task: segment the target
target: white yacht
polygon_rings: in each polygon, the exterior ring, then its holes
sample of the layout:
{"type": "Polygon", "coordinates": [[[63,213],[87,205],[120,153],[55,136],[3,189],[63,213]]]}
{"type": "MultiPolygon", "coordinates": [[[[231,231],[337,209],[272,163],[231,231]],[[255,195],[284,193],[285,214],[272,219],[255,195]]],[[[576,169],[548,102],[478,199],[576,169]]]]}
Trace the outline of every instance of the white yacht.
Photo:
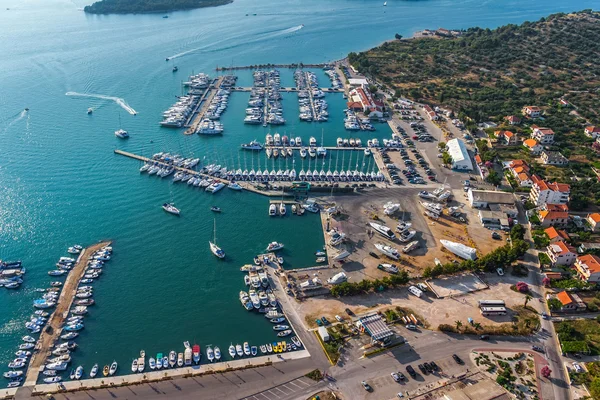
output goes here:
{"type": "Polygon", "coordinates": [[[304,147],[300,149],[300,155],[302,158],[306,158],[307,154],[307,152],[306,147],[305,149],[304,147]]]}
{"type": "Polygon", "coordinates": [[[388,246],[382,243],[376,243],[375,246],[381,253],[395,260],[397,260],[400,258],[400,254],[397,249],[394,248],[390,246],[388,246]]]}
{"type": "Polygon", "coordinates": [[[311,158],[315,158],[317,154],[314,148],[315,147],[310,147],[308,151],[308,153],[311,158]]]}
{"type": "Polygon", "coordinates": [[[416,231],[414,230],[412,230],[408,229],[410,230],[405,230],[405,231],[401,233],[398,239],[402,242],[408,242],[416,235],[416,231]]]}
{"type": "Polygon", "coordinates": [[[277,214],[277,208],[275,204],[270,204],[269,209],[269,216],[276,216],[277,214]]]}
{"type": "Polygon", "coordinates": [[[286,207],[285,203],[281,202],[279,206],[279,211],[281,216],[284,216],[286,213],[286,207]]]}
{"type": "Polygon", "coordinates": [[[247,150],[261,150],[263,149],[263,145],[255,140],[252,141],[246,144],[242,144],[241,147],[242,149],[247,150]]]}
{"type": "Polygon", "coordinates": [[[299,147],[302,146],[302,141],[301,137],[296,137],[295,140],[296,147],[297,146],[299,147]]]}
{"type": "Polygon", "coordinates": [[[309,146],[316,146],[317,143],[315,138],[314,137],[310,137],[309,144],[309,146]]]}
{"type": "Polygon", "coordinates": [[[394,240],[395,236],[392,230],[386,226],[373,222],[369,222],[369,225],[379,233],[385,237],[390,240],[394,240]]]}
{"type": "Polygon", "coordinates": [[[266,250],[270,252],[282,249],[284,246],[283,244],[275,241],[273,242],[272,242],[268,245],[266,250]]]}
{"type": "Polygon", "coordinates": [[[124,139],[129,137],[129,135],[127,131],[122,129],[118,129],[120,130],[115,131],[115,136],[119,138],[124,139]]]}

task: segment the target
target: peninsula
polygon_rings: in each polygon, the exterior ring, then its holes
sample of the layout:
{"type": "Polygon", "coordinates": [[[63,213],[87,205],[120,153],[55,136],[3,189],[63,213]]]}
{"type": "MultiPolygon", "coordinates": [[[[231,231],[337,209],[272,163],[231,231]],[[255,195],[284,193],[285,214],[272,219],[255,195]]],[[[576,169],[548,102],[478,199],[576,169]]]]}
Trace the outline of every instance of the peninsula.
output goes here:
{"type": "Polygon", "coordinates": [[[141,13],[158,13],[207,7],[211,7],[223,5],[231,3],[234,0],[100,0],[84,8],[85,13],[98,14],[118,14],[141,13]]]}

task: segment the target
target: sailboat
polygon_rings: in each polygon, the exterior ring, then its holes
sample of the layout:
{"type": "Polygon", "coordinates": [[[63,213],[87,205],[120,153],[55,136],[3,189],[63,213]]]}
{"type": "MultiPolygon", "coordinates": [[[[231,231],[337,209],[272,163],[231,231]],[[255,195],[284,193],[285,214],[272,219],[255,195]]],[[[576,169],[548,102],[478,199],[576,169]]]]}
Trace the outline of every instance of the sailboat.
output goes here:
{"type": "Polygon", "coordinates": [[[217,246],[216,241],[216,218],[214,221],[214,235],[213,242],[209,241],[210,249],[213,254],[219,258],[222,259],[226,256],[224,252],[221,248],[217,246]]]}
{"type": "Polygon", "coordinates": [[[121,123],[120,112],[119,115],[119,128],[116,132],[115,130],[115,136],[122,139],[125,139],[129,137],[129,135],[127,131],[121,128],[121,123]]]}

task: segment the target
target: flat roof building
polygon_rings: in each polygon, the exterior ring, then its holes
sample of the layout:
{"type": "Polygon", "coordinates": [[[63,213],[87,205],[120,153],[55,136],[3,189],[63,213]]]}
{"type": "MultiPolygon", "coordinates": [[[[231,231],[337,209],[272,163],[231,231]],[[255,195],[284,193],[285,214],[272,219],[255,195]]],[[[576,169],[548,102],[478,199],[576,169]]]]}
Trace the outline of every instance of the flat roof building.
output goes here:
{"type": "Polygon", "coordinates": [[[461,139],[452,139],[447,142],[447,146],[448,152],[452,158],[452,168],[458,170],[473,170],[473,165],[469,154],[465,144],[461,139]]]}

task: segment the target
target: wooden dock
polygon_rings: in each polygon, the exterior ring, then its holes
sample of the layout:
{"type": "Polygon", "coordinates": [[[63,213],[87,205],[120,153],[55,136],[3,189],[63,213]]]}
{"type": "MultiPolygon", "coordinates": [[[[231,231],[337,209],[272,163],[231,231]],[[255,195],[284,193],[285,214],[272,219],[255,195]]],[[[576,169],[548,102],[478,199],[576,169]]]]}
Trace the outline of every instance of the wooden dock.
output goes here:
{"type": "Polygon", "coordinates": [[[259,64],[243,66],[228,66],[216,67],[215,71],[224,71],[243,70],[248,69],[255,70],[262,69],[285,68],[295,68],[293,69],[302,68],[323,68],[332,64],[321,63],[315,64],[309,64],[297,63],[295,64],[259,64]]]}
{"type": "MultiPolygon", "coordinates": [[[[363,151],[367,148],[365,147],[343,147],[329,146],[325,146],[324,149],[329,150],[346,150],[350,151],[353,150],[359,151],[363,151]]],[[[307,150],[309,146],[301,146],[303,147],[295,146],[294,146],[272,145],[265,145],[264,148],[273,148],[281,149],[283,148],[295,150],[299,150],[303,148],[307,148],[307,150]]],[[[316,158],[320,158],[322,157],[318,157],[316,158]]]]}
{"type": "Polygon", "coordinates": [[[41,333],[31,359],[26,374],[24,386],[34,386],[49,354],[51,353],[52,348],[60,335],[65,321],[68,315],[78,287],[81,280],[85,274],[87,263],[93,253],[105,246],[109,246],[111,242],[106,241],[98,243],[84,249],[80,254],[73,269],[68,273],[55,309],[41,333]]]}
{"type": "Polygon", "coordinates": [[[190,135],[196,133],[198,126],[204,117],[209,105],[218,91],[223,81],[223,77],[218,77],[210,86],[206,91],[198,103],[197,108],[192,115],[196,115],[193,117],[193,121],[189,127],[184,133],[187,135],[190,135]]]}

